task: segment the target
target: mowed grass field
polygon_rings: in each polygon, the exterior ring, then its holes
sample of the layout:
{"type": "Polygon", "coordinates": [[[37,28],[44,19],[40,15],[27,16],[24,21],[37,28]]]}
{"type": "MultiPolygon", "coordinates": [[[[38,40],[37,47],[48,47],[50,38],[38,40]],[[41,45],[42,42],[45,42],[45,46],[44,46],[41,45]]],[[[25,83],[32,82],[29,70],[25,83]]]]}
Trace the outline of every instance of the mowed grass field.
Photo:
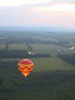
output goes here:
{"type": "MultiPolygon", "coordinates": [[[[46,58],[48,57],[42,58],[28,58],[28,59],[32,60],[35,66],[34,67],[32,72],[25,78],[18,69],[18,62],[21,60],[20,58],[14,59],[16,58],[10,59],[0,59],[0,100],[75,100],[75,67],[67,62],[55,56],[53,57],[46,58]]],[[[33,50],[33,52],[37,53],[48,54],[55,54],[59,51],[56,50],[60,49],[63,50],[67,48],[65,48],[60,46],[41,44],[31,44],[31,46],[33,50]]],[[[26,44],[10,44],[8,49],[13,50],[13,49],[18,50],[23,49],[23,50],[27,48],[27,49],[29,48],[24,45],[26,44]]],[[[23,59],[27,59],[25,56],[23,59]]]]}
{"type": "MultiPolygon", "coordinates": [[[[32,50],[32,52],[36,53],[47,54],[55,55],[59,53],[74,53],[75,51],[75,47],[73,50],[67,47],[60,46],[56,45],[48,44],[28,44],[31,46],[32,50]]],[[[15,44],[8,44],[8,50],[26,50],[30,51],[30,48],[25,44],[19,44],[13,43],[15,44]]],[[[0,44],[0,50],[2,50],[6,48],[6,45],[4,45],[0,44]]]]}
{"type": "Polygon", "coordinates": [[[61,53],[63,51],[68,49],[65,47],[55,45],[47,44],[30,44],[32,48],[35,53],[48,54],[52,54],[50,53],[54,54],[52,53],[57,54],[59,51],[59,49],[61,53]]]}
{"type": "Polygon", "coordinates": [[[50,57],[52,58],[35,58],[31,59],[34,63],[35,66],[33,72],[40,71],[44,72],[47,71],[66,71],[75,70],[75,67],[67,62],[59,58],[55,57],[50,57]]]}
{"type": "Polygon", "coordinates": [[[18,67],[17,65],[20,59],[6,59],[0,60],[0,100],[39,100],[37,99],[42,100],[74,100],[75,98],[75,78],[75,74],[74,70],[75,70],[74,66],[72,66],[66,62],[58,58],[34,58],[32,59],[30,58],[33,62],[35,65],[35,66],[32,72],[25,78],[18,69],[18,67]]]}
{"type": "MultiPolygon", "coordinates": [[[[60,46],[48,44],[30,44],[30,45],[34,52],[39,53],[45,54],[48,53],[46,54],[53,52],[57,52],[57,50],[64,50],[68,48],[60,46]]],[[[8,44],[8,48],[9,50],[16,49],[14,50],[18,49],[16,50],[23,49],[21,50],[25,49],[29,49],[27,45],[25,44],[8,44]]],[[[6,47],[6,45],[1,45],[0,43],[0,49],[2,49],[6,47]]]]}
{"type": "MultiPolygon", "coordinates": [[[[8,50],[27,50],[28,48],[29,47],[25,44],[8,44],[8,50]]],[[[0,50],[7,48],[6,47],[5,43],[4,45],[0,44],[0,50]]]]}
{"type": "MultiPolygon", "coordinates": [[[[53,72],[58,71],[72,71],[73,70],[74,72],[75,68],[75,67],[69,63],[57,57],[52,57],[48,58],[27,58],[31,60],[32,60],[34,64],[34,68],[32,72],[34,73],[35,72],[41,72],[39,71],[43,72],[48,71],[52,72],[55,71],[53,72]]],[[[17,58],[19,59],[0,59],[0,61],[5,62],[11,62],[9,63],[13,62],[16,62],[15,66],[19,67],[17,66],[18,62],[22,59],[17,58]]],[[[28,59],[26,58],[21,58],[24,59],[28,59]]],[[[10,67],[12,66],[11,64],[10,67]]]]}
{"type": "Polygon", "coordinates": [[[8,49],[11,50],[27,50],[28,48],[26,44],[9,44],[8,49]]]}
{"type": "MultiPolygon", "coordinates": [[[[68,71],[73,69],[74,71],[74,66],[63,60],[55,56],[51,57],[47,58],[48,57],[44,58],[29,58],[34,62],[35,66],[33,72],[39,71],[43,71],[41,72],[46,71],[60,71],[58,70],[63,71],[68,71]]],[[[60,52],[62,53],[64,50],[68,51],[68,48],[60,46],[53,45],[49,44],[30,44],[31,47],[33,52],[37,53],[46,54],[50,54],[54,55],[60,52]],[[59,50],[61,51],[58,51],[59,50]]],[[[9,44],[8,46],[8,50],[29,50],[28,46],[25,44],[9,44]]],[[[6,58],[8,59],[1,59],[4,61],[18,61],[19,57],[18,59],[13,58],[15,59],[10,59],[6,58]]],[[[5,47],[5,45],[0,45],[1,48],[5,47]]]]}
{"type": "MultiPolygon", "coordinates": [[[[41,72],[46,71],[67,71],[74,70],[74,66],[63,60],[55,56],[53,57],[46,58],[48,57],[44,58],[29,58],[34,62],[35,66],[33,72],[39,71],[43,71],[41,72]]],[[[68,48],[60,46],[53,45],[49,44],[30,44],[31,48],[32,48],[33,52],[37,53],[46,54],[50,54],[54,55],[60,52],[62,53],[65,49],[67,52],[68,48]],[[57,51],[60,50],[62,51],[57,51]]],[[[9,44],[8,46],[8,50],[26,50],[27,49],[28,50],[29,49],[27,45],[25,44],[9,44]]],[[[10,59],[6,58],[8,59],[1,59],[4,61],[18,61],[22,59],[16,58],[18,59],[13,58],[15,59],[10,59]]],[[[3,46],[1,45],[0,45],[2,49],[4,46],[3,44],[3,46]]]]}

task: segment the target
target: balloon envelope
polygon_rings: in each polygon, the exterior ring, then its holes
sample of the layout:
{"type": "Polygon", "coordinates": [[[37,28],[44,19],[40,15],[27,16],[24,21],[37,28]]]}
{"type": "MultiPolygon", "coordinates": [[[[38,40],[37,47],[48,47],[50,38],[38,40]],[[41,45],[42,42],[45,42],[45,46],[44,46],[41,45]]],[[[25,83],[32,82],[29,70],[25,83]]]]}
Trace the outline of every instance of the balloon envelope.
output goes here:
{"type": "Polygon", "coordinates": [[[25,76],[27,76],[32,70],[34,66],[34,65],[32,61],[27,59],[25,59],[21,60],[18,64],[18,68],[21,73],[25,76]]]}

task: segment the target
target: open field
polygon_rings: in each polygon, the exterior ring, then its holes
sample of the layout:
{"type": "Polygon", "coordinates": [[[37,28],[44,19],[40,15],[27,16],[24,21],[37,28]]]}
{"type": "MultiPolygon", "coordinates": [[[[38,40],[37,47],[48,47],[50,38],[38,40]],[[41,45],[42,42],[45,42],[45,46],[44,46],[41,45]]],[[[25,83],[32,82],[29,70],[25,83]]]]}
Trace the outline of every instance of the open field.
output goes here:
{"type": "Polygon", "coordinates": [[[25,79],[23,75],[19,72],[17,64],[20,59],[12,59],[0,60],[0,99],[3,100],[21,100],[38,100],[59,100],[60,97],[60,100],[74,100],[75,96],[75,70],[74,66],[71,65],[63,61],[58,58],[38,58],[40,59],[34,58],[34,59],[30,59],[34,62],[35,66],[33,70],[29,76],[25,79]]]}
{"type": "MultiPolygon", "coordinates": [[[[42,72],[49,71],[70,71],[75,70],[75,67],[67,62],[59,58],[55,57],[56,58],[50,57],[52,58],[27,58],[30,59],[34,62],[35,66],[33,72],[37,72],[42,71],[42,72]]],[[[10,62],[10,63],[14,61],[15,62],[21,61],[20,60],[22,59],[0,59],[0,61],[5,62],[5,63],[10,62]]],[[[17,64],[17,63],[14,65],[16,66],[17,64]]],[[[12,66],[11,64],[10,68],[12,66]]]]}
{"type": "MultiPolygon", "coordinates": [[[[52,53],[50,52],[57,53],[58,51],[59,50],[63,51],[66,50],[68,49],[65,47],[55,45],[47,44],[29,44],[31,47],[33,51],[34,52],[38,53],[47,54],[52,53]]],[[[25,44],[18,44],[14,43],[16,44],[8,44],[8,50],[22,50],[29,49],[27,45],[25,44]]],[[[0,45],[0,49],[5,49],[6,45],[0,45]]]]}
{"type": "Polygon", "coordinates": [[[9,44],[8,46],[8,50],[26,50],[28,48],[26,44],[9,44]]]}
{"type": "Polygon", "coordinates": [[[75,100],[75,58],[75,34],[67,33],[62,33],[38,32],[33,32],[27,31],[29,32],[0,32],[0,43],[1,41],[0,48],[0,100],[75,100]],[[18,63],[21,59],[25,59],[26,58],[31,59],[33,62],[35,66],[33,70],[26,78],[19,72],[18,67],[18,63]],[[28,52],[30,52],[30,56],[32,53],[32,56],[30,57],[28,52]],[[45,53],[48,56],[44,56],[45,53]],[[35,55],[38,54],[38,56],[35,55]],[[4,48],[4,52],[3,50],[4,48]]]}
{"type": "Polygon", "coordinates": [[[55,55],[61,53],[61,54],[64,53],[66,54],[73,53],[75,52],[75,45],[73,45],[74,47],[74,49],[71,49],[72,47],[71,48],[67,47],[60,46],[56,45],[48,44],[29,44],[32,49],[31,51],[27,44],[19,44],[13,43],[15,44],[8,44],[7,46],[5,45],[0,45],[0,50],[6,49],[7,48],[9,50],[27,50],[35,53],[48,54],[55,55]]]}
{"type": "Polygon", "coordinates": [[[55,58],[57,57],[53,58],[36,58],[30,59],[34,62],[35,66],[33,72],[38,71],[43,71],[41,72],[48,71],[66,71],[75,70],[75,67],[72,65],[59,58],[55,58]]]}
{"type": "Polygon", "coordinates": [[[47,44],[31,44],[31,46],[34,52],[38,53],[47,54],[51,54],[52,53],[57,54],[59,51],[58,50],[62,51],[60,52],[65,52],[63,51],[68,49],[65,47],[55,45],[47,44]]]}

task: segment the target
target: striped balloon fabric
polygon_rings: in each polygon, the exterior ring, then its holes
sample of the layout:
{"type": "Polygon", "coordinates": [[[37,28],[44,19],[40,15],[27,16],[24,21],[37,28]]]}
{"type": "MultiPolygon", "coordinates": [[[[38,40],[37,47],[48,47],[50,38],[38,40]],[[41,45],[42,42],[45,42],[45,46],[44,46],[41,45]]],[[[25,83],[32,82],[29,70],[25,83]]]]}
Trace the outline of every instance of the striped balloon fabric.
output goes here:
{"type": "Polygon", "coordinates": [[[19,61],[18,66],[19,71],[26,77],[32,70],[34,66],[33,62],[32,61],[27,59],[22,59],[24,60],[19,61]]]}

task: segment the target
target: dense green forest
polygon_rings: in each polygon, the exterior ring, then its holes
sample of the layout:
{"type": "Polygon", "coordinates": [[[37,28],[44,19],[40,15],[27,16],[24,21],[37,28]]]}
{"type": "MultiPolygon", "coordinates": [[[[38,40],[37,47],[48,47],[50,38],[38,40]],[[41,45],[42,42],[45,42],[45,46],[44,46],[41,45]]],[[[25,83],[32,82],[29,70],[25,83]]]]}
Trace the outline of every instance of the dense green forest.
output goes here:
{"type": "Polygon", "coordinates": [[[61,32],[57,33],[53,32],[48,32],[24,31],[20,32],[16,31],[17,32],[7,31],[0,31],[0,100],[43,100],[75,100],[75,33],[71,33],[61,32]],[[32,72],[26,78],[19,72],[18,67],[17,65],[20,60],[26,58],[27,58],[32,60],[35,66],[32,72]]]}

